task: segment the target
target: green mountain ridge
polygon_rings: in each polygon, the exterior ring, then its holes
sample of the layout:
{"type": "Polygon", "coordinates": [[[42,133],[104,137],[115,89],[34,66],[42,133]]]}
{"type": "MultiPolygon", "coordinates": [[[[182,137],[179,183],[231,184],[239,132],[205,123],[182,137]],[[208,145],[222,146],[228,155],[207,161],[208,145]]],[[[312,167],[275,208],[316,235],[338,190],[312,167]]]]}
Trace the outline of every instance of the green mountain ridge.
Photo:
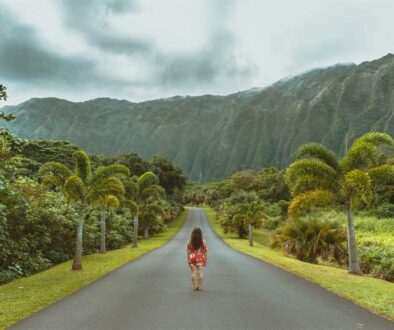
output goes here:
{"type": "Polygon", "coordinates": [[[281,80],[265,88],[256,88],[224,96],[211,95],[195,96],[180,96],[137,103],[107,98],[100,98],[82,102],[72,102],[55,98],[34,98],[15,106],[2,107],[3,112],[16,114],[18,119],[5,124],[14,133],[22,137],[34,139],[67,140],[80,146],[93,154],[113,155],[135,152],[144,158],[150,158],[159,153],[179,165],[191,180],[209,181],[222,178],[238,170],[271,166],[284,167],[292,161],[296,147],[307,142],[320,142],[340,154],[344,152],[346,134],[350,142],[367,131],[380,130],[394,135],[394,55],[389,54],[379,59],[355,65],[336,65],[328,68],[312,70],[300,75],[281,80]]]}

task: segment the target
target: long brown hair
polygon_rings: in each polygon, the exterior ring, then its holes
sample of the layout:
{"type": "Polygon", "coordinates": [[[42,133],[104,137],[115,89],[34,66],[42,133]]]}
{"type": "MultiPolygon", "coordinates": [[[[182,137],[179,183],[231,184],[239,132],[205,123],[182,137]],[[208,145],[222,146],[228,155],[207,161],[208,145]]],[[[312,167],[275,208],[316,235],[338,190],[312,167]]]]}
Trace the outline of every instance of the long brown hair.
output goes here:
{"type": "Polygon", "coordinates": [[[203,246],[203,241],[202,232],[200,228],[194,228],[191,234],[191,244],[193,247],[193,248],[197,250],[203,246]]]}

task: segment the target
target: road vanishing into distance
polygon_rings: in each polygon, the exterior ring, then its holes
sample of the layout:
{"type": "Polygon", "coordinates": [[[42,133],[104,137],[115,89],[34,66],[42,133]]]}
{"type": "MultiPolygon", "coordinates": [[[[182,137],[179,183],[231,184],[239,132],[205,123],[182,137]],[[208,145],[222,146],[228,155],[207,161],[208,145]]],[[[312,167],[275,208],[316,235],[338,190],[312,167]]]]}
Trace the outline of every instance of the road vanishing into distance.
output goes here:
{"type": "Polygon", "coordinates": [[[202,209],[190,207],[188,217],[184,226],[176,236],[167,244],[124,266],[41,311],[12,326],[11,329],[190,329],[394,329],[394,323],[377,316],[347,300],[303,279],[254,258],[231,249],[213,232],[202,209]],[[203,291],[193,291],[189,270],[186,261],[186,242],[193,227],[201,227],[208,244],[208,262],[203,291]]]}

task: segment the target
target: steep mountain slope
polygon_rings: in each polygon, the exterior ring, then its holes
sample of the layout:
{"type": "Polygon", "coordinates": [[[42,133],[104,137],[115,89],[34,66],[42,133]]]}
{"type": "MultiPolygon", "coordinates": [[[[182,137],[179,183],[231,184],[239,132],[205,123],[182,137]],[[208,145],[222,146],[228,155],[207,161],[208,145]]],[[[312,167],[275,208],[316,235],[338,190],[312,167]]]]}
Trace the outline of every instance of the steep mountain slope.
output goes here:
{"type": "Polygon", "coordinates": [[[104,98],[78,103],[52,98],[30,100],[16,106],[7,106],[2,109],[7,113],[16,113],[17,119],[7,124],[13,132],[21,136],[36,139],[65,139],[80,145],[91,153],[113,155],[128,152],[136,152],[147,159],[156,154],[162,154],[181,166],[190,179],[204,181],[221,178],[237,170],[275,165],[281,167],[286,165],[292,160],[295,149],[303,143],[313,141],[322,143],[339,153],[343,153],[346,133],[350,142],[365,131],[382,130],[394,136],[394,55],[390,54],[380,59],[355,65],[339,65],[324,69],[314,70],[292,78],[280,81],[262,90],[251,90],[225,96],[174,97],[138,103],[104,98]]]}

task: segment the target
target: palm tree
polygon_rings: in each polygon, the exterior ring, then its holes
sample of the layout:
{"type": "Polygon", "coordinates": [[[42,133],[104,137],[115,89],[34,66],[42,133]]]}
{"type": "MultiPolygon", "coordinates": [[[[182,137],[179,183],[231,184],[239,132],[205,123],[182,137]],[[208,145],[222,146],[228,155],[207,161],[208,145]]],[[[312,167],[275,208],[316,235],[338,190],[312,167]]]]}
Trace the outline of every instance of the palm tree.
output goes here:
{"type": "Polygon", "coordinates": [[[235,214],[233,217],[233,223],[236,224],[242,223],[244,226],[248,225],[248,235],[249,245],[253,247],[253,239],[252,235],[253,231],[253,226],[259,226],[261,222],[262,217],[264,216],[263,211],[263,206],[257,201],[248,202],[239,204],[236,208],[235,214]]]}
{"type": "Polygon", "coordinates": [[[141,208],[139,216],[144,235],[144,238],[149,238],[149,229],[155,227],[159,223],[158,220],[161,220],[165,214],[166,210],[165,206],[161,200],[152,199],[141,208]]]}
{"type": "Polygon", "coordinates": [[[119,164],[98,167],[96,171],[92,173],[91,163],[88,155],[83,150],[78,150],[73,155],[75,162],[75,170],[73,171],[63,164],[56,162],[48,162],[42,165],[40,169],[40,174],[43,178],[43,182],[63,191],[68,202],[77,204],[80,215],[77,227],[76,246],[74,259],[72,267],[73,271],[82,269],[82,243],[84,219],[87,205],[92,205],[101,203],[110,199],[114,200],[125,193],[124,185],[118,176],[122,175],[129,176],[130,172],[128,168],[119,164]]]}
{"type": "Polygon", "coordinates": [[[347,221],[349,268],[349,273],[361,274],[358,258],[352,210],[362,202],[369,204],[373,195],[373,186],[388,180],[394,181],[394,166],[385,164],[377,146],[384,144],[393,144],[393,140],[388,134],[377,132],[369,132],[355,140],[347,154],[341,160],[330,150],[320,144],[314,143],[306,144],[300,147],[297,152],[297,160],[286,170],[286,181],[290,189],[293,198],[289,206],[288,213],[290,219],[297,220],[304,211],[316,206],[323,206],[337,201],[346,206],[347,214],[347,221]]]}
{"type": "Polygon", "coordinates": [[[107,209],[112,207],[113,208],[118,208],[120,205],[119,198],[113,195],[109,194],[98,199],[96,203],[101,206],[100,232],[100,248],[99,252],[102,254],[106,253],[106,227],[107,209]]]}
{"type": "MultiPolygon", "coordinates": [[[[149,171],[144,173],[140,176],[126,179],[124,182],[126,190],[126,198],[125,205],[129,207],[134,216],[134,233],[132,247],[138,247],[138,239],[139,223],[140,217],[145,218],[155,213],[155,219],[160,210],[157,203],[160,200],[164,193],[164,189],[159,184],[158,177],[152,172],[149,171]]],[[[144,236],[149,236],[148,228],[146,226],[144,236]]]]}

